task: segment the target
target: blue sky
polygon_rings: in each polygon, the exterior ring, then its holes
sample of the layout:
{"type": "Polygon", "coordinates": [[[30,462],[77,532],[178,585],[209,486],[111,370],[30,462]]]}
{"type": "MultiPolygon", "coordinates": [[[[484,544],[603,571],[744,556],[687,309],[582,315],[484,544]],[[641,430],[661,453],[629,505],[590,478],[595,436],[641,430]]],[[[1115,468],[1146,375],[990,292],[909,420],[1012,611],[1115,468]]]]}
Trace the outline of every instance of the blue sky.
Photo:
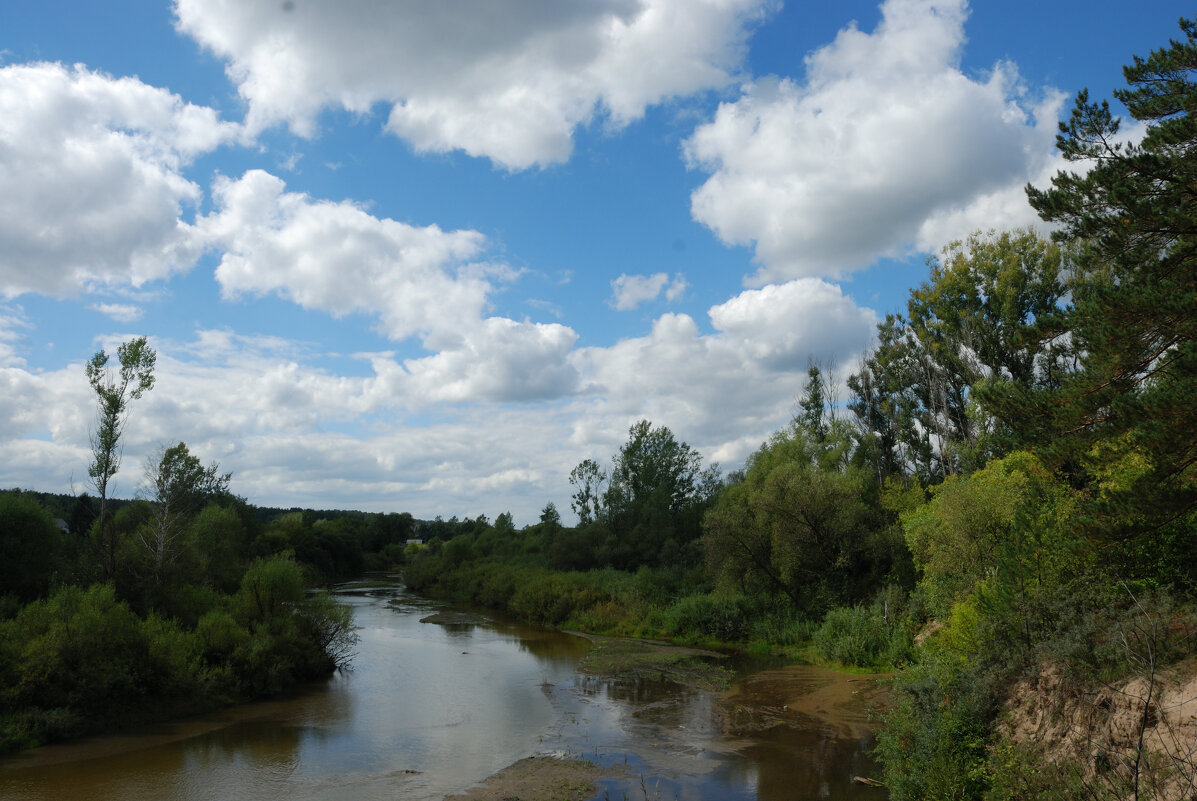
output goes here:
{"type": "Polygon", "coordinates": [[[790,418],[811,359],[850,374],[883,314],[903,309],[908,289],[925,278],[927,256],[978,229],[1035,225],[1021,188],[1055,173],[1054,128],[1083,86],[1102,99],[1122,84],[1121,65],[1173,37],[1185,4],[928,0],[824,3],[765,0],[447,0],[441,2],[143,0],[105,3],[3,3],[0,18],[0,486],[84,491],[94,406],[82,364],[97,349],[145,334],[159,354],[157,387],[132,406],[116,494],[136,494],[148,453],[176,440],[234,473],[233,489],[257,504],[471,516],[509,511],[526,524],[551,500],[569,517],[569,470],[585,457],[606,461],[641,417],[662,425],[729,470],[790,418]]]}

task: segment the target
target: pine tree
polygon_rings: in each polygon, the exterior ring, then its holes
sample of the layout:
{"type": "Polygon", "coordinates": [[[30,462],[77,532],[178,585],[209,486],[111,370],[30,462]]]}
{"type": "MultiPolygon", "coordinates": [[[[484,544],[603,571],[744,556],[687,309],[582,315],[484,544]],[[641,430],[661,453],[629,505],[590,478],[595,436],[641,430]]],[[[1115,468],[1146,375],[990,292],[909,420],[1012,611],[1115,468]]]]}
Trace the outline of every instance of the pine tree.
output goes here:
{"type": "Polygon", "coordinates": [[[1071,338],[1081,368],[1065,379],[1060,389],[1028,394],[1021,399],[1021,424],[1032,440],[1093,494],[1090,524],[1117,539],[1133,539],[1136,534],[1194,528],[1183,520],[1197,508],[1197,227],[1197,28],[1192,20],[1180,20],[1183,37],[1124,68],[1128,88],[1114,92],[1133,118],[1147,124],[1143,140],[1135,145],[1119,140],[1119,122],[1105,101],[1095,104],[1081,91],[1069,121],[1062,124],[1057,146],[1067,160],[1087,165],[1086,173],[1060,172],[1045,192],[1028,186],[1029,200],[1044,219],[1062,226],[1056,237],[1081,244],[1071,315],[1071,338]]]}

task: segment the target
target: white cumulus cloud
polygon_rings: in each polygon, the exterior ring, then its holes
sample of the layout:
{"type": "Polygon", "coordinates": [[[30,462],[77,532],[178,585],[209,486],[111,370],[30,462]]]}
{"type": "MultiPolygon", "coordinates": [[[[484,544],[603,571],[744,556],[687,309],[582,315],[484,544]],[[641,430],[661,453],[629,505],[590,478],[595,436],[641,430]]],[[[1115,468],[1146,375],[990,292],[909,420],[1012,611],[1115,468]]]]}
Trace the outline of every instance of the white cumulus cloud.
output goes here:
{"type": "Polygon", "coordinates": [[[21,367],[25,366],[25,359],[18,354],[26,332],[32,327],[21,308],[12,306],[0,305],[0,367],[21,367]]]}
{"type": "Polygon", "coordinates": [[[353,203],[316,200],[303,193],[288,193],[282,180],[262,171],[250,171],[239,180],[219,179],[213,193],[219,209],[199,223],[209,245],[224,251],[215,273],[225,295],[275,293],[304,307],[339,316],[357,312],[376,317],[382,334],[399,341],[416,335],[432,355],[384,367],[396,395],[417,406],[435,402],[524,401],[558,397],[571,391],[576,381],[575,371],[564,362],[577,336],[567,326],[484,316],[493,279],[508,280],[516,273],[503,265],[472,261],[484,251],[486,238],[476,231],[444,231],[436,226],[418,227],[373,216],[353,203]]]}
{"type": "Polygon", "coordinates": [[[0,67],[0,294],[11,298],[28,291],[57,296],[72,295],[97,286],[136,286],[191,268],[200,251],[193,227],[179,218],[184,208],[196,205],[202,192],[180,172],[192,159],[242,135],[237,126],[219,120],[214,110],[185,103],[180,97],[132,78],[113,78],[78,65],[69,68],[53,62],[0,67]]]}
{"type": "Polygon", "coordinates": [[[741,99],[721,105],[713,121],[698,128],[684,146],[689,165],[712,174],[692,195],[692,215],[729,244],[755,246],[756,284],[805,276],[836,276],[858,269],[885,255],[902,255],[913,247],[934,249],[948,239],[967,234],[984,214],[999,212],[1002,218],[985,220],[985,227],[1028,224],[1035,215],[1018,195],[1027,181],[1041,177],[1052,156],[1056,121],[1063,96],[1052,91],[1037,99],[1029,98],[1013,64],[999,62],[985,78],[965,75],[959,67],[967,10],[965,0],[888,0],[882,5],[883,19],[871,34],[848,26],[830,44],[806,56],[805,81],[767,77],[745,85],[741,99]]]}
{"type": "Polygon", "coordinates": [[[816,278],[803,278],[747,291],[708,310],[712,324],[735,342],[745,361],[757,363],[771,370],[803,372],[811,358],[842,364],[865,349],[872,336],[878,320],[871,310],[859,307],[835,285],[816,278]]]}
{"type": "Polygon", "coordinates": [[[384,3],[361,0],[289,3],[176,0],[177,28],[227,61],[227,73],[249,105],[247,124],[255,131],[283,121],[302,136],[313,135],[320,110],[334,107],[367,114],[379,103],[388,108],[387,128],[422,151],[462,150],[514,170],[564,161],[571,153],[573,131],[599,114],[617,128],[639,118],[650,104],[725,85],[737,77],[753,24],[770,12],[776,0],[599,0],[547,3],[536,0],[400,0],[384,3]]]}
{"type": "Polygon", "coordinates": [[[689,285],[681,273],[674,274],[672,281],[666,273],[658,273],[651,275],[634,275],[622,274],[611,282],[613,293],[612,304],[615,309],[623,311],[634,309],[643,303],[655,300],[664,292],[667,301],[673,302],[680,299],[689,285]]]}
{"type": "Polygon", "coordinates": [[[818,279],[808,278],[746,291],[707,312],[715,333],[704,334],[689,315],[669,313],[658,318],[647,335],[625,339],[609,347],[580,348],[573,359],[583,379],[577,409],[579,431],[588,431],[584,439],[600,441],[603,432],[622,434],[629,423],[642,416],[680,431],[710,458],[738,463],[790,417],[795,397],[801,392],[808,362],[812,360],[850,370],[873,337],[877,318],[873,312],[859,307],[837,287],[818,279]]]}
{"type": "Polygon", "coordinates": [[[574,391],[578,381],[578,372],[567,361],[577,336],[573,330],[560,324],[542,324],[492,317],[464,333],[461,345],[426,358],[409,360],[404,363],[412,384],[411,393],[425,403],[526,402],[557,399],[574,391]]]}
{"type": "Polygon", "coordinates": [[[472,230],[446,232],[434,225],[422,227],[375,217],[354,203],[316,200],[303,193],[286,193],[284,181],[262,170],[251,170],[238,180],[220,177],[212,190],[218,209],[199,223],[208,245],[223,251],[215,275],[225,295],[276,293],[302,306],[340,316],[357,312],[378,316],[383,334],[398,340],[418,334],[435,341],[452,340],[462,324],[479,319],[491,287],[483,269],[470,261],[482,252],[486,237],[472,230]]]}
{"type": "Polygon", "coordinates": [[[120,304],[98,303],[89,305],[88,308],[105,315],[119,322],[135,322],[141,319],[144,315],[144,311],[141,307],[129,304],[120,304]]]}

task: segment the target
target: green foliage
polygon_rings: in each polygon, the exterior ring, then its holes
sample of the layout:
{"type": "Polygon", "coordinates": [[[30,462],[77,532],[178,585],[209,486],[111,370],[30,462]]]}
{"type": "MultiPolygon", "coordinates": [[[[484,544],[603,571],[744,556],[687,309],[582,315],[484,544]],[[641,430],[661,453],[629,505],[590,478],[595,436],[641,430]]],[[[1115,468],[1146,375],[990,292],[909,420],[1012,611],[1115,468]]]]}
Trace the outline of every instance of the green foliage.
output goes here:
{"type": "Polygon", "coordinates": [[[604,512],[603,502],[604,486],[607,481],[607,475],[594,460],[588,458],[579,463],[571,472],[569,478],[571,484],[576,488],[570,505],[578,516],[580,526],[585,526],[600,519],[604,512]]]}
{"type": "MultiPolygon", "coordinates": [[[[1033,744],[995,740],[994,717],[1014,675],[1051,665],[1064,674],[1065,692],[1079,698],[1101,686],[1117,686],[1191,653],[1191,624],[1143,589],[1168,585],[1190,594],[1197,565],[1197,404],[1197,241],[1194,237],[1197,127],[1197,24],[1181,20],[1182,38],[1124,68],[1128,88],[1114,94],[1147,130],[1140,144],[1124,144],[1107,103],[1093,104],[1083,91],[1057,142],[1062,154],[1085,169],[1058,173],[1048,191],[1028,187],[1028,198],[1044,219],[1056,224],[1066,271],[1040,261],[1030,276],[1047,293],[1014,340],[999,325],[976,333],[998,336],[1000,349],[1022,360],[1038,351],[1035,362],[1010,362],[969,385],[990,421],[991,452],[1023,448],[965,478],[946,481],[929,503],[901,514],[908,540],[923,575],[919,590],[947,626],[929,641],[919,662],[897,681],[898,701],[888,715],[879,748],[892,798],[1145,797],[1158,777],[1185,765],[1186,753],[1165,758],[1137,751],[1126,759],[1107,748],[1098,729],[1085,733],[1086,763],[1048,765],[1033,756],[1033,744]],[[1168,631],[1184,631],[1188,649],[1169,650],[1168,631]],[[1068,303],[1057,293],[1067,274],[1068,303]]],[[[890,360],[865,373],[862,413],[879,409],[898,394],[899,338],[882,336],[881,352],[890,360]]],[[[946,291],[931,322],[956,330],[955,308],[975,308],[975,299],[946,291]]],[[[953,285],[946,274],[935,274],[935,293],[953,285]]],[[[1002,294],[990,291],[976,297],[986,303],[1002,294]]],[[[985,336],[968,348],[979,356],[985,336]]],[[[915,293],[910,310],[929,298],[915,293]]]]}
{"type": "Polygon", "coordinates": [[[459,535],[445,543],[442,553],[445,564],[451,568],[458,567],[464,562],[473,558],[474,554],[474,537],[470,535],[459,535]]]}
{"type": "Polygon", "coordinates": [[[1057,385],[1070,355],[1062,343],[1062,302],[1067,288],[1062,280],[1074,258],[1071,249],[1044,241],[1029,230],[975,235],[945,247],[940,258],[929,259],[930,280],[911,292],[907,317],[890,315],[878,326],[878,344],[847,383],[853,394],[849,405],[863,434],[864,454],[879,479],[912,473],[927,486],[954,474],[970,472],[1011,447],[1012,434],[991,417],[989,384],[1021,390],[1057,385]]]}
{"type": "Polygon", "coordinates": [[[817,442],[822,442],[828,434],[827,415],[828,397],[831,391],[827,379],[818,366],[812,364],[808,369],[808,376],[804,394],[799,403],[800,412],[799,419],[817,442]]]}
{"type": "Polygon", "coordinates": [[[243,522],[233,509],[210,503],[192,521],[187,534],[188,542],[192,551],[197,555],[197,571],[205,583],[226,594],[232,593],[238,588],[244,568],[248,533],[243,522]]]}
{"type": "Polygon", "coordinates": [[[115,372],[109,367],[109,355],[102,349],[96,352],[86,366],[87,378],[97,397],[97,419],[91,442],[93,458],[88,470],[92,482],[100,496],[98,543],[104,556],[103,565],[106,577],[112,577],[116,571],[117,539],[107,525],[107,502],[109,483],[119,469],[122,452],[119,443],[127,418],[127,408],[130,401],[139,398],[153,386],[156,352],[148,346],[146,337],[139,337],[119,346],[117,354],[119,365],[115,372]]]}
{"type": "Polygon", "coordinates": [[[228,661],[231,656],[249,640],[250,634],[247,628],[239,622],[224,608],[217,608],[209,611],[200,618],[196,627],[196,632],[201,658],[206,665],[216,667],[228,661]]]}
{"type": "Polygon", "coordinates": [[[921,801],[925,799],[980,799],[990,785],[988,749],[996,700],[988,685],[949,656],[926,658],[903,672],[896,684],[896,700],[883,716],[885,724],[878,737],[877,754],[884,767],[884,782],[893,801],[921,801]]]}
{"type": "Polygon", "coordinates": [[[561,528],[561,517],[554,503],[550,502],[542,509],[539,520],[541,524],[551,535],[561,528]]]}
{"type": "Polygon", "coordinates": [[[152,519],[135,531],[135,542],[141,548],[154,588],[161,588],[167,577],[167,572],[180,557],[187,526],[207,503],[227,496],[231,473],[221,474],[215,462],[205,468],[197,457],[191,454],[184,442],[163,448],[147,461],[145,468],[152,519]]]}
{"type": "Polygon", "coordinates": [[[880,616],[867,609],[858,606],[832,609],[827,613],[821,626],[814,632],[813,641],[816,648],[823,657],[845,665],[861,667],[874,667],[882,664],[890,639],[888,628],[880,616]]]}
{"type": "Polygon", "coordinates": [[[305,584],[301,569],[293,560],[279,557],[257,560],[246,570],[235,598],[236,604],[242,619],[254,625],[269,626],[279,620],[286,618],[288,612],[305,597],[305,584]]]}
{"type": "Polygon", "coordinates": [[[56,581],[62,579],[67,570],[68,547],[64,535],[55,524],[49,513],[34,500],[12,492],[0,493],[0,564],[0,596],[10,595],[20,602],[27,602],[45,595],[56,581]]]}
{"type": "Polygon", "coordinates": [[[598,567],[609,562],[610,551],[615,542],[614,533],[604,524],[597,521],[570,529],[557,529],[548,547],[548,555],[551,566],[559,570],[585,570],[598,567]]]}
{"type": "Polygon", "coordinates": [[[931,501],[901,515],[909,549],[922,573],[922,586],[933,615],[943,617],[985,578],[1000,574],[999,582],[1023,587],[1055,581],[1076,546],[1065,536],[1075,497],[1030,453],[1017,453],[991,462],[983,469],[967,477],[953,477],[935,489],[931,501]]]}
{"type": "Polygon", "coordinates": [[[676,600],[665,612],[665,626],[670,635],[687,639],[712,639],[724,642],[739,642],[747,640],[751,625],[750,612],[747,601],[743,596],[726,596],[699,594],[686,596],[676,600]]]}
{"type": "Polygon", "coordinates": [[[630,427],[627,441],[614,457],[610,476],[592,459],[586,459],[571,471],[570,482],[576,489],[571,503],[579,518],[579,530],[586,533],[574,540],[585,556],[574,556],[574,549],[557,546],[555,562],[562,567],[610,566],[631,570],[643,565],[661,565],[697,559],[697,551],[689,545],[700,536],[701,515],[720,486],[717,467],[702,468],[702,456],[685,442],[679,442],[666,426],[654,427],[645,419],[630,427]]]}
{"type": "Polygon", "coordinates": [[[7,720],[14,746],[24,746],[48,736],[81,733],[87,721],[114,717],[151,701],[192,698],[200,686],[194,670],[195,638],[173,623],[154,617],[140,619],[124,604],[118,601],[110,585],[95,585],[90,588],[64,587],[48,598],[26,606],[15,618],[0,625],[0,640],[4,640],[4,680],[0,695],[0,718],[7,720]]]}
{"type": "Polygon", "coordinates": [[[833,425],[824,441],[818,442],[803,425],[778,434],[750,459],[744,480],[726,488],[705,518],[704,549],[708,565],[721,587],[748,593],[784,593],[799,610],[818,615],[830,607],[864,599],[905,556],[901,543],[894,542],[886,519],[876,500],[876,484],[867,468],[849,463],[850,439],[844,426],[833,425]]]}
{"type": "MultiPolygon", "coordinates": [[[[411,516],[378,516],[373,528],[369,516],[296,514],[285,518],[267,540],[252,506],[227,493],[227,477],[200,465],[180,442],[154,463],[163,476],[176,478],[155,501],[110,502],[101,535],[116,547],[115,560],[107,551],[77,546],[88,541],[60,531],[37,499],[78,520],[87,519],[88,498],[44,496],[18,491],[0,493],[0,581],[0,751],[29,747],[53,740],[274,693],[347,664],[357,638],[349,609],[327,594],[308,595],[306,588],[310,575],[354,570],[368,544],[403,531],[411,516]],[[169,548],[160,561],[153,547],[162,503],[173,508],[169,548]],[[254,541],[279,546],[269,555],[246,566],[254,541]],[[88,578],[101,576],[107,563],[117,565],[109,583],[87,586],[88,578]],[[201,511],[181,498],[208,501],[201,511]],[[294,554],[313,559],[303,564],[294,554]]],[[[92,533],[101,537],[98,519],[92,533]]]]}
{"type": "Polygon", "coordinates": [[[516,587],[508,606],[512,613],[530,622],[554,625],[562,623],[573,614],[592,607],[607,600],[607,593],[585,573],[540,573],[516,587]]]}
{"type": "MultiPolygon", "coordinates": [[[[1080,367],[1056,390],[1006,397],[1006,413],[1032,444],[1081,483],[1101,484],[1078,515],[1091,537],[1110,542],[1133,542],[1122,570],[1148,576],[1153,568],[1134,559],[1139,545],[1148,543],[1157,530],[1191,514],[1197,504],[1197,314],[1197,238],[1192,225],[1197,216],[1197,160],[1192,157],[1197,141],[1197,25],[1181,19],[1181,38],[1124,68],[1128,87],[1113,94],[1147,130],[1139,145],[1119,142],[1119,123],[1106,102],[1095,104],[1081,91],[1069,121],[1062,124],[1058,143],[1062,156],[1085,167],[1080,173],[1058,172],[1049,191],[1027,188],[1030,201],[1044,219],[1061,225],[1060,238],[1085,244],[1077,269],[1069,328],[1080,367]]],[[[1177,544],[1191,547],[1192,537],[1177,544]]]]}
{"type": "Polygon", "coordinates": [[[354,648],[358,641],[357,628],[353,623],[352,610],[347,606],[338,602],[327,592],[321,591],[305,599],[299,610],[302,625],[312,634],[311,638],[316,646],[336,669],[346,668],[355,655],[354,648]]]}

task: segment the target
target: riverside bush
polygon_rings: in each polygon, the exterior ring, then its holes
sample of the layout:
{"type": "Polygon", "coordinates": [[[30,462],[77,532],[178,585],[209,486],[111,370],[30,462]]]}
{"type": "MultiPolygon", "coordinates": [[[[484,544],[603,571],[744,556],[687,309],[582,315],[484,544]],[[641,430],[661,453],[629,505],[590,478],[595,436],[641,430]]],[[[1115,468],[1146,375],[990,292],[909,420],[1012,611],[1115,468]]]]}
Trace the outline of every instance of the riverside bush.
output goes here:
{"type": "Polygon", "coordinates": [[[576,612],[590,608],[607,599],[607,593],[594,583],[594,579],[583,573],[568,573],[562,574],[540,573],[516,589],[509,606],[511,612],[528,621],[552,625],[559,625],[576,612]]]}
{"type": "Polygon", "coordinates": [[[746,599],[741,596],[691,595],[679,599],[669,607],[666,613],[666,626],[670,634],[681,637],[708,637],[723,641],[732,642],[747,640],[750,620],[746,607],[746,599]]]}
{"type": "Polygon", "coordinates": [[[883,663],[890,646],[890,633],[883,618],[872,610],[861,607],[840,607],[828,612],[819,628],[814,632],[813,641],[818,652],[826,658],[848,665],[860,667],[875,667],[883,663]]]}
{"type": "Polygon", "coordinates": [[[933,654],[904,671],[896,685],[896,701],[884,714],[885,725],[878,735],[877,754],[884,766],[885,782],[893,801],[911,801],[930,798],[980,799],[991,785],[989,750],[992,740],[991,722],[996,712],[997,701],[994,676],[983,669],[968,666],[952,653],[933,654]]]}

